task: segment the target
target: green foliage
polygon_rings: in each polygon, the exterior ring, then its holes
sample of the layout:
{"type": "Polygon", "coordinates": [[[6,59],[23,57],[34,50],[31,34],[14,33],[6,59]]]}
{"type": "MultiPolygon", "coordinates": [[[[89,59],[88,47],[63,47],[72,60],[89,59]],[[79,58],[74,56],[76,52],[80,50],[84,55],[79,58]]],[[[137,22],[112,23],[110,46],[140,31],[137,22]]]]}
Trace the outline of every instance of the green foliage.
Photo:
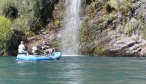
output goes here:
{"type": "Polygon", "coordinates": [[[33,5],[34,17],[35,17],[39,18],[41,15],[40,8],[40,4],[39,0],[36,0],[34,6],[33,5]]]}
{"type": "Polygon", "coordinates": [[[54,21],[54,25],[57,27],[59,27],[61,23],[59,19],[55,19],[54,21]]]}
{"type": "Polygon", "coordinates": [[[143,31],[143,26],[142,22],[133,18],[134,19],[130,19],[132,20],[126,24],[125,27],[125,34],[131,36],[132,34],[138,34],[138,35],[142,32],[138,32],[136,33],[136,31],[143,31]]]}
{"type": "Polygon", "coordinates": [[[18,11],[16,7],[15,7],[13,3],[7,2],[9,3],[6,3],[3,7],[3,15],[8,18],[11,19],[15,19],[18,15],[18,11]]]}
{"type": "Polygon", "coordinates": [[[88,38],[89,30],[88,32],[89,28],[88,23],[85,21],[83,21],[80,29],[80,40],[81,42],[85,42],[88,41],[87,36],[88,38]]]}
{"type": "Polygon", "coordinates": [[[28,22],[30,29],[29,30],[33,32],[38,32],[36,31],[40,30],[43,25],[42,26],[42,21],[38,18],[32,18],[29,20],[29,24],[28,22]]]}
{"type": "Polygon", "coordinates": [[[132,5],[134,0],[110,0],[109,2],[110,6],[115,8],[116,10],[124,12],[129,11],[129,9],[130,9],[132,5]]]}
{"type": "Polygon", "coordinates": [[[106,22],[110,21],[114,21],[112,20],[116,19],[117,16],[113,13],[112,13],[108,15],[106,13],[103,17],[103,18],[106,22]]]}
{"type": "Polygon", "coordinates": [[[11,38],[13,34],[13,28],[11,26],[11,21],[8,19],[2,16],[0,16],[0,48],[3,49],[7,50],[10,45],[11,38]]]}
{"type": "Polygon", "coordinates": [[[89,6],[88,11],[89,15],[88,18],[90,19],[94,19],[94,18],[96,15],[96,5],[98,4],[94,3],[93,3],[89,6]]]}
{"type": "Polygon", "coordinates": [[[94,49],[93,54],[96,55],[105,55],[107,50],[108,49],[106,49],[103,47],[98,47],[94,49]]]}
{"type": "MultiPolygon", "coordinates": [[[[30,26],[31,31],[34,31],[35,32],[42,28],[47,26],[48,24],[53,18],[54,3],[57,3],[59,1],[57,0],[53,1],[55,0],[51,1],[51,0],[46,1],[48,0],[43,1],[45,0],[35,0],[33,7],[33,14],[35,19],[31,22],[34,24],[30,24],[34,26],[32,27],[30,26]]],[[[60,22],[55,22],[57,23],[57,27],[58,26],[60,22]]]]}
{"type": "Polygon", "coordinates": [[[42,26],[46,26],[48,23],[49,19],[53,19],[53,13],[54,7],[54,3],[57,2],[57,0],[55,0],[55,2],[50,0],[35,0],[35,3],[33,7],[34,15],[34,17],[39,18],[40,21],[41,19],[42,24],[43,22],[42,26]]]}
{"type": "Polygon", "coordinates": [[[80,41],[83,42],[90,42],[94,40],[95,40],[96,36],[100,31],[101,30],[97,28],[99,27],[95,24],[94,23],[91,27],[89,26],[87,21],[83,21],[80,29],[80,41]]]}

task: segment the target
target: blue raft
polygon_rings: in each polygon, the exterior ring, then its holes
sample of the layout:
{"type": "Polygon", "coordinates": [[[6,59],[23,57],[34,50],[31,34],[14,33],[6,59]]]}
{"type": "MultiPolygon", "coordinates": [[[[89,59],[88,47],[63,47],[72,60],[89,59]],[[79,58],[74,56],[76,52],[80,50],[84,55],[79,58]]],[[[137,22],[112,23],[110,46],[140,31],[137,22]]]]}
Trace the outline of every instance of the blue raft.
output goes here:
{"type": "Polygon", "coordinates": [[[16,60],[24,60],[33,61],[46,60],[60,60],[61,56],[61,52],[54,52],[53,54],[49,56],[37,55],[28,55],[22,54],[18,54],[16,60]]]}

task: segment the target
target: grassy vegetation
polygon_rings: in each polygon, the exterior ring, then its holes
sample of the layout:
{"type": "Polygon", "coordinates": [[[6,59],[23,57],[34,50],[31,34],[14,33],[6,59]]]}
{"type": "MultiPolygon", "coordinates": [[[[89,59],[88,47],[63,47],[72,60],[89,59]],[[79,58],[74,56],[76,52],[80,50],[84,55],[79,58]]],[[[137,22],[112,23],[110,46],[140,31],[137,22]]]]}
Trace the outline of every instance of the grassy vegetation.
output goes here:
{"type": "Polygon", "coordinates": [[[83,42],[89,41],[88,39],[89,35],[88,37],[89,34],[88,29],[89,31],[89,27],[87,22],[86,21],[82,22],[82,24],[80,30],[80,41],[83,42]]]}
{"type": "Polygon", "coordinates": [[[102,47],[98,47],[94,49],[93,54],[96,55],[102,55],[106,54],[107,50],[106,48],[102,47]]]}
{"type": "Polygon", "coordinates": [[[139,35],[143,32],[144,28],[144,27],[141,21],[139,20],[133,19],[125,25],[125,30],[124,28],[125,32],[124,33],[129,36],[131,36],[133,34],[139,35]],[[140,32],[137,32],[138,31],[140,32]]]}

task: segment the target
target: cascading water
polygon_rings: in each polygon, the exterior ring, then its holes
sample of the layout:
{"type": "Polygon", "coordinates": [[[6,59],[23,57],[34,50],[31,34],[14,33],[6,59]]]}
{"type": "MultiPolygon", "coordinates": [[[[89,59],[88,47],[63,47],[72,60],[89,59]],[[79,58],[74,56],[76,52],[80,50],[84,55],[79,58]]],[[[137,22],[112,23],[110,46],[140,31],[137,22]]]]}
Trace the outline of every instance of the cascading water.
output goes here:
{"type": "Polygon", "coordinates": [[[80,11],[80,7],[81,1],[79,0],[66,0],[65,3],[66,10],[65,12],[64,27],[63,25],[64,30],[62,32],[62,51],[63,55],[78,55],[79,51],[78,53],[79,39],[79,30],[81,21],[80,18],[80,13],[79,15],[80,11]]]}

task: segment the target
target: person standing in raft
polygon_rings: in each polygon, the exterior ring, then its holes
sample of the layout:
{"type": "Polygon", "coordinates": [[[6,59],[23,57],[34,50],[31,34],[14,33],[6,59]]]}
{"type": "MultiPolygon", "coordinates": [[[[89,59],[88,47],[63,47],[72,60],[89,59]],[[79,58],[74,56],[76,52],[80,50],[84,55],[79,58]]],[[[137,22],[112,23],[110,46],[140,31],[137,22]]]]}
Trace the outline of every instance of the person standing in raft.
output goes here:
{"type": "Polygon", "coordinates": [[[22,41],[21,41],[19,46],[18,49],[18,53],[21,54],[27,54],[28,56],[28,52],[26,51],[25,50],[24,42],[22,41]]]}

